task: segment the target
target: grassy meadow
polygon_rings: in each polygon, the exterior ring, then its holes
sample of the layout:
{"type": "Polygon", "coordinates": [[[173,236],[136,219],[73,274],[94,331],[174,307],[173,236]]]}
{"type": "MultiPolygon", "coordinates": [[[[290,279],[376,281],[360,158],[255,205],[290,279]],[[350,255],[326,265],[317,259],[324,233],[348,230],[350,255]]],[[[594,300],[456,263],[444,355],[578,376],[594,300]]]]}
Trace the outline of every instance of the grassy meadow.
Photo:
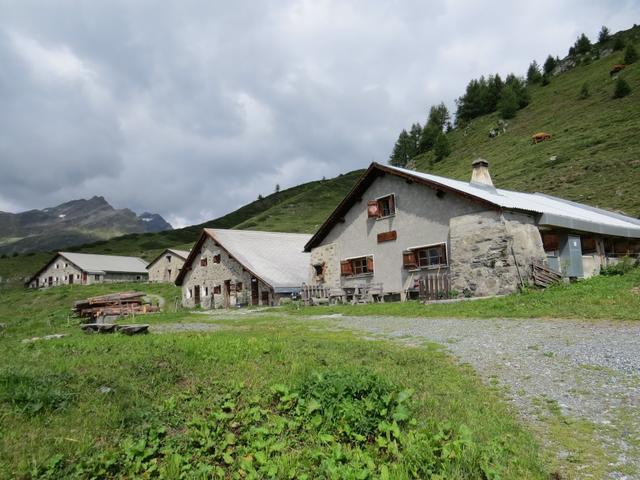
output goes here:
{"type": "Polygon", "coordinates": [[[468,366],[460,366],[434,344],[410,349],[381,341],[367,341],[348,333],[328,331],[312,321],[301,321],[275,313],[259,316],[212,317],[173,309],[171,300],[179,291],[171,285],[139,285],[58,287],[43,291],[8,290],[0,298],[0,321],[6,325],[0,330],[0,478],[165,478],[355,478],[546,479],[545,456],[530,433],[519,424],[497,390],[484,385],[468,366]],[[138,319],[156,326],[195,324],[212,326],[212,330],[156,333],[140,336],[82,334],[75,319],[68,316],[74,299],[117,289],[138,289],[165,297],[168,311],[138,319]],[[68,334],[64,338],[23,343],[23,339],[54,333],[68,334]]]}

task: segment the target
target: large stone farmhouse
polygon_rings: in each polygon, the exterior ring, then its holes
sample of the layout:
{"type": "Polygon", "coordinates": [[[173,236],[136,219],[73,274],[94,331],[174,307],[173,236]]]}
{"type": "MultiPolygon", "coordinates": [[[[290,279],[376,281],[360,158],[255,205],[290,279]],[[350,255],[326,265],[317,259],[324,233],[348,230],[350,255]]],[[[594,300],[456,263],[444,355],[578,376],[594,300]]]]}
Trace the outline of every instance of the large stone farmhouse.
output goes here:
{"type": "Polygon", "coordinates": [[[405,299],[414,295],[421,278],[438,273],[450,276],[451,291],[465,296],[485,296],[514,292],[518,286],[531,280],[533,262],[542,262],[570,278],[588,277],[599,272],[600,266],[623,255],[640,253],[640,220],[539,193],[530,194],[499,189],[493,187],[486,160],[475,160],[470,183],[400,168],[373,163],[304,247],[311,255],[308,283],[343,289],[365,284],[381,284],[384,295],[405,299]]]}
{"type": "Polygon", "coordinates": [[[146,268],[147,264],[142,258],[134,257],[90,254],[67,252],[59,252],[26,282],[27,286],[33,288],[49,287],[70,284],[85,284],[147,281],[148,275],[146,268]]]}
{"type": "Polygon", "coordinates": [[[167,249],[148,264],[147,268],[150,282],[174,283],[190,252],[186,251],[174,249],[167,249]]]}
{"type": "Polygon", "coordinates": [[[206,228],[202,233],[189,255],[176,281],[177,285],[182,286],[184,307],[200,306],[207,308],[231,307],[241,305],[273,305],[299,291],[306,279],[309,266],[309,254],[304,252],[304,246],[310,239],[311,235],[257,231],[214,229],[206,228]]]}

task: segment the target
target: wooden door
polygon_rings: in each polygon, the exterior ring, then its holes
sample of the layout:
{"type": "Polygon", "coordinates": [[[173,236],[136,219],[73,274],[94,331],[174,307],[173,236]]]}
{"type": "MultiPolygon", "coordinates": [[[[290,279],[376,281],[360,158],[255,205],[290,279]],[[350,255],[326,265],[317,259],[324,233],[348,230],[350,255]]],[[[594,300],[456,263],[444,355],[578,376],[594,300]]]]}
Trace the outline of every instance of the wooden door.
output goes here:
{"type": "Polygon", "coordinates": [[[254,305],[258,305],[259,301],[259,294],[258,281],[255,277],[251,277],[251,304],[254,305]]]}
{"type": "Polygon", "coordinates": [[[229,280],[225,280],[224,285],[224,304],[225,308],[229,308],[230,306],[231,285],[231,281],[229,280]]]}
{"type": "Polygon", "coordinates": [[[261,297],[262,303],[262,305],[269,305],[269,291],[262,291],[261,297]]]}
{"type": "Polygon", "coordinates": [[[82,274],[82,284],[87,284],[87,274],[88,273],[84,272],[82,274]]]}
{"type": "Polygon", "coordinates": [[[70,274],[68,277],[68,282],[69,284],[73,284],[74,282],[74,274],[70,274]]]}
{"type": "Polygon", "coordinates": [[[200,287],[199,285],[195,285],[194,288],[194,302],[195,306],[200,306],[201,302],[200,295],[200,287]]]}

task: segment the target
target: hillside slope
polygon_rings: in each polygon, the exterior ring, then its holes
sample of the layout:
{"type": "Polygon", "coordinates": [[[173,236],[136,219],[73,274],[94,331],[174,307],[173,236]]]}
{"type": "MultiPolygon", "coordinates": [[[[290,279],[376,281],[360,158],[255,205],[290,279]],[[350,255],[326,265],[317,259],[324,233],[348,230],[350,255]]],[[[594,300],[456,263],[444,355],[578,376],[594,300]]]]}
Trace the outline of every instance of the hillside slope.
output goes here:
{"type": "Polygon", "coordinates": [[[451,155],[435,164],[431,152],[415,158],[417,170],[469,181],[471,171],[470,166],[473,159],[480,157],[488,160],[494,183],[497,187],[531,192],[538,191],[605,208],[621,211],[633,216],[640,216],[640,74],[640,62],[629,65],[620,74],[631,86],[632,92],[626,98],[612,99],[615,79],[609,76],[610,66],[622,62],[623,52],[617,52],[588,64],[578,66],[552,79],[549,85],[531,87],[531,103],[510,120],[506,133],[490,139],[487,132],[497,126],[498,114],[492,114],[474,119],[467,128],[455,129],[447,134],[451,147],[451,155]],[[552,134],[551,140],[532,145],[531,136],[540,130],[552,134]],[[586,82],[591,96],[585,99],[579,98],[581,88],[586,82]]]}
{"type": "MultiPolygon", "coordinates": [[[[202,228],[234,228],[275,231],[302,232],[313,232],[346,193],[350,190],[362,171],[354,171],[332,179],[309,182],[270,195],[250,203],[222,217],[200,224],[178,229],[153,233],[136,233],[69,248],[69,251],[104,254],[141,256],[147,260],[151,260],[167,247],[175,247],[189,250],[202,228]]],[[[50,251],[13,256],[4,254],[0,256],[0,286],[17,286],[52,256],[50,251]]]]}

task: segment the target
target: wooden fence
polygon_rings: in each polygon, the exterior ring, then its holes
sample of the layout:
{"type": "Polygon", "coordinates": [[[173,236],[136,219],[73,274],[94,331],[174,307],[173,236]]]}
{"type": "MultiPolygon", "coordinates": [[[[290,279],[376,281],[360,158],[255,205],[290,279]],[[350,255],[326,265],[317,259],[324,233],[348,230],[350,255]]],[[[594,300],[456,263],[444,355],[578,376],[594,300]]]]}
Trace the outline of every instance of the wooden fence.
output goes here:
{"type": "Polygon", "coordinates": [[[450,273],[448,272],[425,273],[419,281],[419,293],[421,301],[428,301],[448,299],[450,297],[451,287],[450,273]]]}

